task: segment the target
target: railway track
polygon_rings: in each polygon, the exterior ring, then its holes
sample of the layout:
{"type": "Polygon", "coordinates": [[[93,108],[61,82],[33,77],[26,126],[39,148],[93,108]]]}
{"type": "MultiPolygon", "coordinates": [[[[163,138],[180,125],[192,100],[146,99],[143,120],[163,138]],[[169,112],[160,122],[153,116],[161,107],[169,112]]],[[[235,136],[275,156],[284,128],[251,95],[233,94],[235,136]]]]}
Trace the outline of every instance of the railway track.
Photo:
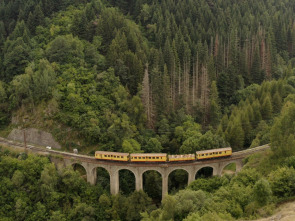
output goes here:
{"type": "Polygon", "coordinates": [[[84,155],[71,153],[62,151],[52,150],[47,149],[44,147],[39,147],[32,145],[28,144],[26,149],[24,144],[19,142],[13,141],[0,137],[0,144],[20,149],[24,151],[32,152],[43,155],[52,155],[61,156],[67,159],[74,159],[80,161],[98,164],[122,166],[121,165],[136,167],[140,166],[151,167],[156,165],[159,167],[168,167],[196,165],[204,164],[209,163],[215,163],[228,161],[245,158],[245,157],[257,152],[263,151],[270,148],[269,144],[253,148],[244,150],[236,152],[233,152],[232,156],[225,158],[221,158],[208,160],[196,161],[184,162],[150,163],[138,163],[122,162],[118,162],[98,160],[91,156],[84,155]]]}

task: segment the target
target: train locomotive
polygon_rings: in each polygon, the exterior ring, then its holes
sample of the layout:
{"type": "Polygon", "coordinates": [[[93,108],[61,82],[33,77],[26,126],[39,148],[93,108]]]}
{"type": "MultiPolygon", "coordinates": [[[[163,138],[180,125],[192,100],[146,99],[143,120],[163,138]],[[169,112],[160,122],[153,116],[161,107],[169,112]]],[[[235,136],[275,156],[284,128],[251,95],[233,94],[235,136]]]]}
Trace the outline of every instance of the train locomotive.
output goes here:
{"type": "Polygon", "coordinates": [[[177,162],[183,162],[201,160],[205,160],[218,158],[225,157],[230,157],[232,154],[232,148],[229,147],[225,148],[213,149],[209,150],[197,151],[193,154],[171,155],[164,153],[122,153],[118,152],[98,151],[95,152],[95,158],[99,160],[114,161],[127,162],[140,163],[138,162],[147,163],[151,163],[172,162],[170,163],[177,162]]]}

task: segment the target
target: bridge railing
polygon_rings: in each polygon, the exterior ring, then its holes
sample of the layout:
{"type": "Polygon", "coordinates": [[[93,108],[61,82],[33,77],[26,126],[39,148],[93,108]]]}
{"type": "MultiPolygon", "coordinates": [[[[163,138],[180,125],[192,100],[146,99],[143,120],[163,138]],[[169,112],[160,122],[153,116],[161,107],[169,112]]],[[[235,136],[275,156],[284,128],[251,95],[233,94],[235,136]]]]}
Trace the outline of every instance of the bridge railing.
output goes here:
{"type": "MultiPolygon", "coordinates": [[[[46,149],[45,147],[41,146],[31,145],[29,144],[27,145],[28,149],[33,149],[37,151],[41,151],[54,154],[59,154],[76,157],[77,156],[84,157],[90,159],[94,159],[96,158],[92,155],[82,154],[77,154],[69,152],[63,151],[54,150],[50,149],[46,149]]],[[[253,153],[257,152],[270,148],[270,144],[266,144],[266,145],[259,146],[257,147],[251,148],[236,152],[233,152],[232,155],[234,157],[249,155],[253,153]]],[[[1,137],[0,138],[0,143],[1,141],[11,145],[15,145],[19,147],[24,147],[22,142],[8,140],[8,139],[1,137]]]]}

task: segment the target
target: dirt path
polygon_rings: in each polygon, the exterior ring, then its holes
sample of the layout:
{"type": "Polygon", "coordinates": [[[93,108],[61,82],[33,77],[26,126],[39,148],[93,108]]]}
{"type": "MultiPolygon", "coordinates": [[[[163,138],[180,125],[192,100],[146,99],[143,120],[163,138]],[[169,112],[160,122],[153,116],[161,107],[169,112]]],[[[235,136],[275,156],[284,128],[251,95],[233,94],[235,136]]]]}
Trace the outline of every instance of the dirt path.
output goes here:
{"type": "Polygon", "coordinates": [[[282,205],[277,208],[275,213],[273,216],[266,218],[255,220],[258,221],[295,221],[295,201],[293,202],[286,203],[282,205]]]}

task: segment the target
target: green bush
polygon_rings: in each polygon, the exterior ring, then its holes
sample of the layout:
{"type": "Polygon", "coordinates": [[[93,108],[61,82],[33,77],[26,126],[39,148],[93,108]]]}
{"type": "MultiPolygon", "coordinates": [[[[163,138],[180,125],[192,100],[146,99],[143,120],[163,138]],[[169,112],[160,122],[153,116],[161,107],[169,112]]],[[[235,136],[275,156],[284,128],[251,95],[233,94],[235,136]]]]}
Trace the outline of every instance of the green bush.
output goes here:
{"type": "Polygon", "coordinates": [[[272,190],[274,195],[280,198],[294,196],[295,194],[295,168],[282,167],[270,173],[268,179],[272,190]]]}

